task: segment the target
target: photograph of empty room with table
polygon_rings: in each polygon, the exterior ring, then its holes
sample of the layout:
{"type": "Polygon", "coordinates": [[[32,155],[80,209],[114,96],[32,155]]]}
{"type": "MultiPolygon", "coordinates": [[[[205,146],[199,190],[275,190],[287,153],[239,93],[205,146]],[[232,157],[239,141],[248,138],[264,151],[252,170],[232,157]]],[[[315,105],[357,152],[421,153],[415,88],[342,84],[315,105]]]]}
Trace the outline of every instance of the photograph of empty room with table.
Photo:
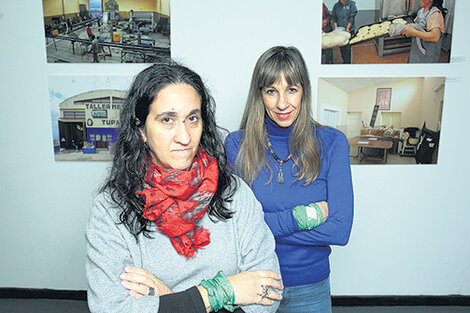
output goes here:
{"type": "Polygon", "coordinates": [[[337,128],[347,136],[350,147],[350,158],[351,164],[437,164],[445,86],[445,77],[362,77],[332,78],[324,77],[318,79],[318,92],[317,119],[322,124],[337,128]]]}
{"type": "Polygon", "coordinates": [[[322,64],[354,64],[399,63],[449,63],[451,59],[451,53],[455,0],[323,0],[322,45],[322,64]]]}
{"type": "Polygon", "coordinates": [[[43,0],[43,12],[46,50],[48,63],[170,63],[170,0],[43,0]]]}

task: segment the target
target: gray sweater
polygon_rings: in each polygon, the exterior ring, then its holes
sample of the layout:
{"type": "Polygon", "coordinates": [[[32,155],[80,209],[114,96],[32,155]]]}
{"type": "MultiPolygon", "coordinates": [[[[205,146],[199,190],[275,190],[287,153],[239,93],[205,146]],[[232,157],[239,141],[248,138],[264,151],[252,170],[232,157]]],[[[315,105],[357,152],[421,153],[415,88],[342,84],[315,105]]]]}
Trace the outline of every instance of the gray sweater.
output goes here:
{"type": "MultiPolygon", "coordinates": [[[[88,304],[91,312],[141,313],[146,312],[157,313],[159,306],[159,296],[145,296],[136,301],[122,285],[119,276],[124,271],[124,267],[129,265],[145,269],[161,280],[175,292],[185,290],[200,283],[202,279],[212,279],[221,269],[227,276],[249,270],[270,270],[280,273],[279,264],[274,250],[275,244],[273,236],[264,221],[261,206],[247,185],[239,179],[239,187],[228,207],[236,213],[230,220],[213,222],[206,213],[200,225],[209,230],[211,242],[195,254],[195,258],[187,260],[185,256],[179,255],[171,244],[169,238],[157,231],[151,233],[151,239],[140,234],[137,241],[124,225],[118,223],[121,209],[115,206],[107,193],[98,194],[94,202],[86,229],[87,251],[86,273],[88,282],[88,304]]],[[[279,302],[271,306],[253,305],[241,307],[246,312],[276,312],[279,302]]],[[[151,229],[156,230],[154,223],[151,229]]]]}

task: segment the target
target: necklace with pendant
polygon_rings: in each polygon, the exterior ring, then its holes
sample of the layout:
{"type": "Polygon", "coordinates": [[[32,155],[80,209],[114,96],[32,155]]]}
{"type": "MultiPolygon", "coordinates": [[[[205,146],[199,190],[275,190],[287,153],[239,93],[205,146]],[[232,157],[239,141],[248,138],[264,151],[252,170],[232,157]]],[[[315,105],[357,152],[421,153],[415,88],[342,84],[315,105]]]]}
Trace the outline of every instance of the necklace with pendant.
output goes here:
{"type": "Polygon", "coordinates": [[[280,165],[279,171],[277,177],[277,182],[280,183],[284,183],[283,171],[282,170],[282,165],[286,162],[291,159],[292,155],[293,154],[289,154],[285,160],[282,160],[274,153],[271,142],[270,143],[269,135],[267,135],[267,142],[268,148],[270,152],[274,158],[280,165]]]}

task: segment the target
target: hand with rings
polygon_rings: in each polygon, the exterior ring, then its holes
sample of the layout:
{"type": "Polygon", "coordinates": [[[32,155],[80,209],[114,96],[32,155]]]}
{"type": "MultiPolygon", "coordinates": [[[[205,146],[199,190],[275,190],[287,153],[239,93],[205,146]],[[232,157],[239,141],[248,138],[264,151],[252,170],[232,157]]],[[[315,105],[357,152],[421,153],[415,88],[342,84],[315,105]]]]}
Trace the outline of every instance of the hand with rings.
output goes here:
{"type": "Polygon", "coordinates": [[[261,297],[262,299],[266,297],[268,293],[269,289],[267,286],[263,285],[262,288],[263,286],[263,291],[261,295],[261,297]]]}
{"type": "Polygon", "coordinates": [[[273,304],[275,299],[278,301],[282,299],[282,295],[273,289],[283,290],[280,274],[270,271],[247,271],[231,276],[227,276],[234,290],[235,296],[235,304],[240,305],[256,304],[269,305],[273,304]]]}
{"type": "Polygon", "coordinates": [[[145,270],[140,268],[130,266],[126,266],[123,273],[120,275],[121,283],[125,288],[129,290],[129,294],[135,298],[138,299],[143,296],[152,296],[156,295],[160,296],[172,293],[174,292],[168,287],[160,280],[152,274],[145,270]]]}

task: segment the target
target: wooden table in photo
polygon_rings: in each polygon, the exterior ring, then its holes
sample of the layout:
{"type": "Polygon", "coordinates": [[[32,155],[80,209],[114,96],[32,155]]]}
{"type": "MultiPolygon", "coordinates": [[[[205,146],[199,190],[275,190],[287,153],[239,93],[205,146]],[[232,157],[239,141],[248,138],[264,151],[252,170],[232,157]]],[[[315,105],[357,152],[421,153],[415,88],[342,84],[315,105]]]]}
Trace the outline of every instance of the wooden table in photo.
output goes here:
{"type": "Polygon", "coordinates": [[[363,148],[383,149],[384,154],[383,163],[387,163],[387,150],[393,147],[393,141],[388,138],[376,137],[363,136],[359,136],[348,139],[349,146],[358,146],[358,154],[353,157],[358,158],[359,156],[359,162],[364,158],[370,157],[363,152],[363,148]]]}

